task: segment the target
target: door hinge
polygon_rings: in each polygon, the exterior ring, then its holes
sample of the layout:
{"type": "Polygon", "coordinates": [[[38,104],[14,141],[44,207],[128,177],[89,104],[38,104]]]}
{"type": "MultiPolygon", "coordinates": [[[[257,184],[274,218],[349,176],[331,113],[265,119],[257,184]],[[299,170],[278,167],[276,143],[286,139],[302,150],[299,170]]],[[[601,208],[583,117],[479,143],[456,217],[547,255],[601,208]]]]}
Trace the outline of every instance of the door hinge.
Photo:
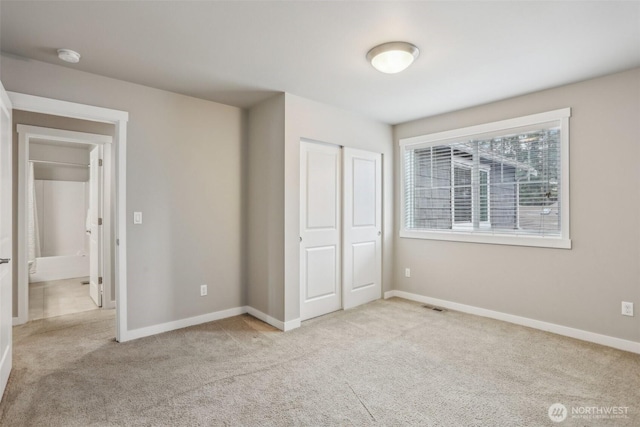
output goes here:
{"type": "Polygon", "coordinates": [[[98,218],[98,225],[102,225],[103,224],[103,220],[102,218],[98,218]]]}
{"type": "Polygon", "coordinates": [[[98,166],[103,166],[103,159],[99,159],[98,162],[98,166]]]}
{"type": "Polygon", "coordinates": [[[103,284],[103,277],[98,277],[98,284],[103,284]]]}

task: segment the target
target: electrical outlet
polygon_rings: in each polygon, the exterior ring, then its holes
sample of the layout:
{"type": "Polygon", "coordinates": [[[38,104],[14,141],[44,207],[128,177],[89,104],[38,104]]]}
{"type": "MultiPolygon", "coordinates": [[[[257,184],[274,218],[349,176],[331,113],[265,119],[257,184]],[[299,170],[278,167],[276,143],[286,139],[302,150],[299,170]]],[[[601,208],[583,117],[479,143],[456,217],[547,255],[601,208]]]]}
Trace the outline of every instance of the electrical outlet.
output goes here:
{"type": "Polygon", "coordinates": [[[622,315],[629,316],[634,316],[633,303],[631,302],[624,302],[623,300],[622,305],[622,315]]]}
{"type": "Polygon", "coordinates": [[[405,277],[409,278],[410,276],[411,278],[411,272],[410,268],[405,268],[405,277]]]}
{"type": "Polygon", "coordinates": [[[206,296],[208,291],[207,285],[205,284],[200,286],[200,296],[206,296]]]}

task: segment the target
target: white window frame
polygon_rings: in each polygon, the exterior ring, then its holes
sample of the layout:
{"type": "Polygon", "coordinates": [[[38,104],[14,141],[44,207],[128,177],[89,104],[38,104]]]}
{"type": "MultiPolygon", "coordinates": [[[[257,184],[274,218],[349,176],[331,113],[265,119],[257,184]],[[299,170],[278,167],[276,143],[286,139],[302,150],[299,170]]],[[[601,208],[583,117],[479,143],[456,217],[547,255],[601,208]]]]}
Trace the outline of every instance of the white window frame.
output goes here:
{"type": "Polygon", "coordinates": [[[569,119],[571,115],[570,107],[521,117],[425,135],[400,139],[400,156],[401,198],[401,226],[399,232],[400,238],[408,238],[508,245],[571,249],[570,231],[569,180],[569,119]],[[546,124],[556,122],[560,127],[560,145],[561,179],[560,198],[562,207],[560,214],[560,224],[561,232],[560,236],[539,236],[527,234],[501,234],[497,233],[489,234],[484,231],[462,231],[457,228],[452,230],[423,230],[407,229],[405,224],[406,216],[406,197],[413,189],[407,189],[404,181],[406,151],[424,147],[450,144],[451,140],[463,138],[478,138],[483,134],[507,132],[511,129],[546,124]]]}

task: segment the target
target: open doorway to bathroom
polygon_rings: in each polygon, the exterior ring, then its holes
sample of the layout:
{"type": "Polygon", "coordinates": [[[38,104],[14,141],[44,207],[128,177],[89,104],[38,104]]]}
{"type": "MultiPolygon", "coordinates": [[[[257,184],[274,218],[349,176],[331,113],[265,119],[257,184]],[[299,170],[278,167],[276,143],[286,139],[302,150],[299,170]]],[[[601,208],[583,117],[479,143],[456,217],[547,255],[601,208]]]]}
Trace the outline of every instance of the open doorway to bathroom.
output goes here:
{"type": "Polygon", "coordinates": [[[18,162],[23,171],[18,190],[18,207],[23,209],[18,222],[23,233],[18,232],[18,240],[24,252],[24,270],[18,285],[18,303],[21,323],[103,308],[113,308],[112,273],[110,230],[111,203],[105,190],[104,171],[110,160],[104,145],[112,143],[113,125],[14,110],[14,122],[18,140],[18,162]]]}
{"type": "Polygon", "coordinates": [[[59,141],[32,140],[29,144],[29,179],[27,185],[28,221],[29,321],[96,309],[101,306],[101,292],[91,292],[90,267],[98,263],[97,245],[92,245],[91,233],[96,232],[93,226],[90,205],[96,191],[98,174],[96,170],[97,164],[91,165],[90,156],[101,148],[97,145],[59,141]]]}

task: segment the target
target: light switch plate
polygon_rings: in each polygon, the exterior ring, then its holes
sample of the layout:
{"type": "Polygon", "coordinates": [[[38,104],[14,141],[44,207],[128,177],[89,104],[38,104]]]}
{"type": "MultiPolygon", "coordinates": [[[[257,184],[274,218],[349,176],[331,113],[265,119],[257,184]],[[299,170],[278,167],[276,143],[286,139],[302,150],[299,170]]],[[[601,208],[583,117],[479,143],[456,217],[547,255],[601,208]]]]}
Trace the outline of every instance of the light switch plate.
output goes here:
{"type": "Polygon", "coordinates": [[[134,224],[142,224],[142,212],[134,212],[134,221],[133,219],[134,224]]]}

